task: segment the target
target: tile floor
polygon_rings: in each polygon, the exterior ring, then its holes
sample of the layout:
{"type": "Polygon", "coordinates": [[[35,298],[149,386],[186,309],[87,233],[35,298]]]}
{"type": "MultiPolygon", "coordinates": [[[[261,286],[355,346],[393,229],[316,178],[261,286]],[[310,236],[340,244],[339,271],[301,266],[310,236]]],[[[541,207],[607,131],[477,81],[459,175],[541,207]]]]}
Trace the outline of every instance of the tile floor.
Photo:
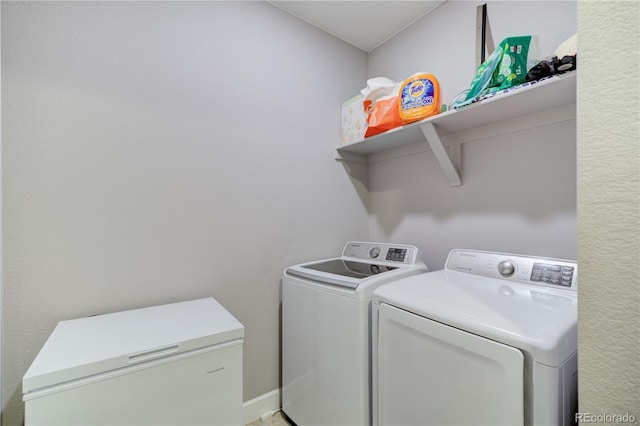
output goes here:
{"type": "Polygon", "coordinates": [[[278,411],[268,418],[264,420],[259,419],[245,426],[289,426],[291,425],[285,418],[281,411],[278,411]]]}

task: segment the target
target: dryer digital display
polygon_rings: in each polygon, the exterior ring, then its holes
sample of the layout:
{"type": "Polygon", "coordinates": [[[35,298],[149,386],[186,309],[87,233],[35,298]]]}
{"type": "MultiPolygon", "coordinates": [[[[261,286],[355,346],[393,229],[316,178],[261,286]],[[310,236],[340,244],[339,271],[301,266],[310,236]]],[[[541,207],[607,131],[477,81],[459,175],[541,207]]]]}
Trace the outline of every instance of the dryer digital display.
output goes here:
{"type": "Polygon", "coordinates": [[[572,282],[574,267],[556,264],[541,263],[535,262],[533,266],[530,280],[534,282],[539,282],[570,287],[572,282]]]}

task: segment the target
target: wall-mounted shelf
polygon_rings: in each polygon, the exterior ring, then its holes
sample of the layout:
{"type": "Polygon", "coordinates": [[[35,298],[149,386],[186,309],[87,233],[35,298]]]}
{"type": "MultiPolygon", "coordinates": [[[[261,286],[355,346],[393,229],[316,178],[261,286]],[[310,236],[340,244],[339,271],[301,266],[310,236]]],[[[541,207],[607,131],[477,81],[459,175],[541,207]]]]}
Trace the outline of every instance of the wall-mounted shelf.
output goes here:
{"type": "Polygon", "coordinates": [[[347,153],[364,156],[426,140],[433,151],[451,187],[461,185],[460,175],[446,151],[441,141],[442,137],[482,127],[491,124],[503,122],[561,107],[576,104],[576,71],[560,75],[483,100],[457,110],[450,111],[376,135],[361,141],[338,147],[339,161],[349,161],[347,153]]]}

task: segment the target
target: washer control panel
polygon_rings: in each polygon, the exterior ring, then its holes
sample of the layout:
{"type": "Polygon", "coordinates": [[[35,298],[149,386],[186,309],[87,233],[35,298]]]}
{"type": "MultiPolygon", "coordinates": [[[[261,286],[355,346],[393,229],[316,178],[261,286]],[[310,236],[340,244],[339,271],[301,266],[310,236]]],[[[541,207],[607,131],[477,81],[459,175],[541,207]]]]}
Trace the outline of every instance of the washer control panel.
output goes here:
{"type": "Polygon", "coordinates": [[[449,254],[446,265],[446,269],[493,278],[502,279],[510,281],[573,290],[577,290],[577,265],[576,261],[536,257],[529,257],[520,255],[467,250],[452,250],[449,254]]]}
{"type": "Polygon", "coordinates": [[[342,256],[356,259],[403,264],[414,264],[422,261],[420,251],[417,247],[406,245],[367,242],[350,242],[345,245],[342,256]]]}

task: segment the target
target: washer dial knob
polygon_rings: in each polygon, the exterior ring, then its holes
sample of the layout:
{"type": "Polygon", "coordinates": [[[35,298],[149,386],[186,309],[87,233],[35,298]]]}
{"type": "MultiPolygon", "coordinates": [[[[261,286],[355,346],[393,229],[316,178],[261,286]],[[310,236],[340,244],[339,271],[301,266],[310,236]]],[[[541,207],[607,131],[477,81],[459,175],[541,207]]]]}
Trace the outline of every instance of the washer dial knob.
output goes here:
{"type": "Polygon", "coordinates": [[[379,256],[380,252],[380,248],[376,246],[371,249],[369,253],[371,257],[372,258],[376,258],[379,256]]]}
{"type": "Polygon", "coordinates": [[[515,272],[515,267],[513,263],[510,261],[507,260],[500,262],[498,266],[498,270],[501,275],[505,277],[509,277],[513,275],[515,272]]]}

